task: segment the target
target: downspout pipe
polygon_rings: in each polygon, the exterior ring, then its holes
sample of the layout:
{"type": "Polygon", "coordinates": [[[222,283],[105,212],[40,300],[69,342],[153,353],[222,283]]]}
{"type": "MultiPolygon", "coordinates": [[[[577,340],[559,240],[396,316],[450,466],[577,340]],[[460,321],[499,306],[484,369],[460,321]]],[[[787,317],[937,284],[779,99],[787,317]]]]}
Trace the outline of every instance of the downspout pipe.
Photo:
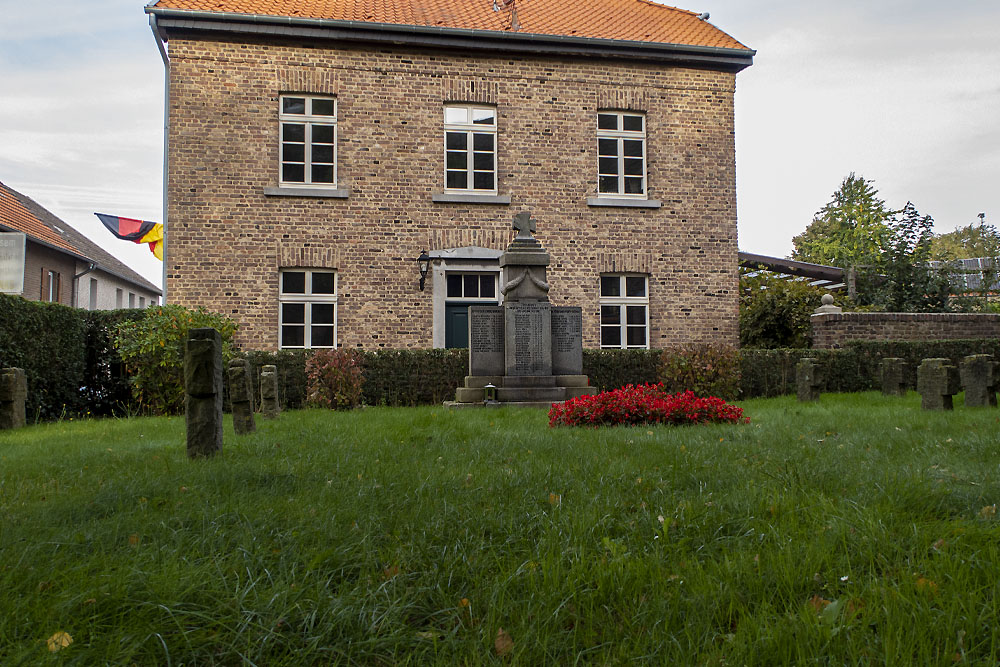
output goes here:
{"type": "MultiPolygon", "coordinates": [[[[162,179],[162,211],[161,215],[163,231],[162,290],[162,302],[165,306],[168,302],[167,271],[169,256],[168,214],[168,176],[169,118],[170,84],[170,67],[169,58],[157,21],[156,14],[149,13],[149,24],[164,65],[164,98],[163,121],[163,156],[162,179]]],[[[155,4],[157,0],[151,0],[146,6],[147,13],[155,4]]]]}
{"type": "Polygon", "coordinates": [[[71,300],[71,307],[76,307],[77,295],[78,282],[80,278],[95,270],[97,267],[97,263],[91,262],[88,268],[80,273],[74,275],[72,279],[71,300]]]}

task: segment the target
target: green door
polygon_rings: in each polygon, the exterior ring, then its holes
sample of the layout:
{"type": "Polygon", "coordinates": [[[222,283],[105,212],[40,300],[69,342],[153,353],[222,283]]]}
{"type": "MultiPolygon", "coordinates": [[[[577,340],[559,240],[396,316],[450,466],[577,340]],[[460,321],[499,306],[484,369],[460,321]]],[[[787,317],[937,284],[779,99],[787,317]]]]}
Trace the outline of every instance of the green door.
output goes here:
{"type": "Polygon", "coordinates": [[[447,303],[445,307],[445,348],[468,348],[468,309],[471,304],[467,303],[447,303]]]}

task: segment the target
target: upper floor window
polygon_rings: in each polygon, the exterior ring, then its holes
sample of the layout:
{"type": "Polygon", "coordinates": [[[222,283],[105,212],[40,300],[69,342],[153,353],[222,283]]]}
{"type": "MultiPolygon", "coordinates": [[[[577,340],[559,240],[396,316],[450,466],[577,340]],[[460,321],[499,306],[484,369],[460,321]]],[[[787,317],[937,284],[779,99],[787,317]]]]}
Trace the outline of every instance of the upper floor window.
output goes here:
{"type": "Polygon", "coordinates": [[[334,348],[337,343],[336,327],[337,319],[337,275],[335,271],[300,269],[292,269],[280,271],[279,302],[279,348],[334,348]]]}
{"type": "Polygon", "coordinates": [[[495,194],[497,190],[496,142],[497,136],[496,108],[471,105],[448,105],[444,107],[445,119],[445,191],[481,192],[495,194]]]}
{"type": "Polygon", "coordinates": [[[336,140],[337,136],[336,113],[336,100],[328,97],[281,95],[280,100],[279,120],[280,124],[280,184],[302,184],[328,186],[336,186],[336,140]]]}
{"type": "Polygon", "coordinates": [[[600,310],[601,348],[649,348],[648,330],[649,326],[648,309],[649,304],[648,289],[648,275],[611,274],[600,276],[600,310]]]}
{"type": "Polygon", "coordinates": [[[645,116],[641,113],[604,111],[598,113],[597,135],[598,143],[598,195],[625,197],[646,197],[645,133],[645,116]]]}

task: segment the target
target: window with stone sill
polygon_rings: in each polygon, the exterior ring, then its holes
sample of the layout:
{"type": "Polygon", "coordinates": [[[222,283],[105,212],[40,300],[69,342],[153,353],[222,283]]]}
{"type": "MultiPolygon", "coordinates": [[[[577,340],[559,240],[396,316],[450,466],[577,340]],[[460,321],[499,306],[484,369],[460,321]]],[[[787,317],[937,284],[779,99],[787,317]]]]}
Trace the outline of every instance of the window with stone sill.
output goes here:
{"type": "Polygon", "coordinates": [[[600,343],[602,348],[645,349],[649,347],[649,311],[648,276],[640,274],[605,274],[600,276],[600,343]]]}
{"type": "Polygon", "coordinates": [[[280,134],[279,157],[280,167],[279,184],[285,186],[310,186],[336,188],[337,173],[336,154],[337,132],[336,99],[329,97],[294,95],[280,95],[279,100],[279,130],[280,134]]]}
{"type": "Polygon", "coordinates": [[[645,115],[639,112],[600,111],[597,116],[598,168],[598,196],[617,198],[643,198],[647,197],[646,180],[646,166],[645,115]]]}
{"type": "Polygon", "coordinates": [[[475,105],[445,105],[444,110],[445,150],[445,193],[497,194],[497,116],[495,108],[475,105]]]}
{"type": "Polygon", "coordinates": [[[312,269],[286,269],[279,272],[279,349],[292,349],[335,348],[337,344],[337,275],[335,271],[312,269]]]}

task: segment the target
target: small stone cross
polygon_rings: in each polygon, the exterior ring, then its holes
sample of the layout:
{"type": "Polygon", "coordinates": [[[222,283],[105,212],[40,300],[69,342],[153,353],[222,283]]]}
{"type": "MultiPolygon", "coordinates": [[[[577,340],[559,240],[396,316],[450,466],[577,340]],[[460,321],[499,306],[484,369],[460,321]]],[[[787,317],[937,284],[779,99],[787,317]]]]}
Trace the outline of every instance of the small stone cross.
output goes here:
{"type": "Polygon", "coordinates": [[[531,218],[531,213],[526,210],[515,215],[514,218],[513,228],[518,231],[518,236],[531,236],[531,233],[536,232],[536,221],[531,218]]]}

